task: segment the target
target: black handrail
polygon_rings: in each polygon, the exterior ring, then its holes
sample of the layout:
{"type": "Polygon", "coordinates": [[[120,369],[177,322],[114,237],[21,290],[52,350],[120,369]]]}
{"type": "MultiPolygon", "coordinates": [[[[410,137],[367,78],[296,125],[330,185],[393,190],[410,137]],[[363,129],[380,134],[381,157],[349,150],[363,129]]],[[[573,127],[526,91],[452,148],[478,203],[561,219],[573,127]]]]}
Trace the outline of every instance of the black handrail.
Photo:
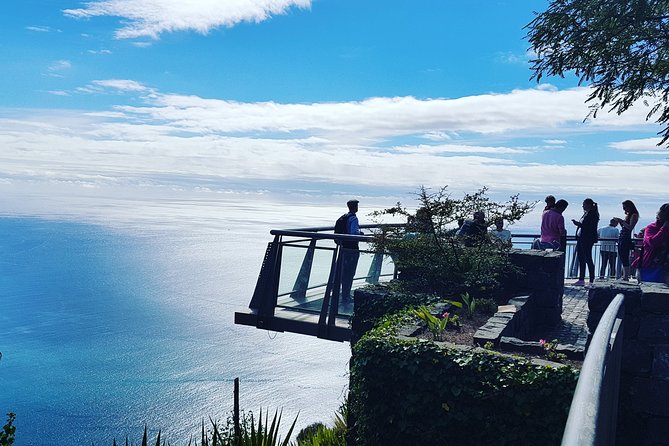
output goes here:
{"type": "MultiPolygon", "coordinates": [[[[342,242],[348,241],[365,243],[374,243],[376,233],[384,228],[405,227],[403,223],[393,224],[364,224],[359,227],[368,234],[361,235],[335,234],[333,226],[323,227],[287,229],[272,229],[273,240],[268,246],[253,296],[249,305],[250,312],[239,315],[239,320],[246,324],[269,329],[280,329],[284,324],[276,319],[276,309],[287,309],[304,313],[319,313],[324,326],[330,327],[335,323],[335,319],[349,317],[351,310],[348,305],[343,305],[339,313],[339,290],[341,283],[341,267],[338,271],[336,266],[341,264],[342,242]],[[283,252],[286,247],[299,247],[305,249],[305,254],[298,274],[292,287],[288,290],[279,291],[279,285],[282,274],[283,252]],[[317,286],[310,282],[315,250],[330,253],[330,270],[319,310],[316,294],[307,295],[308,291],[317,288],[323,288],[322,283],[317,286]],[[325,243],[317,246],[317,242],[332,240],[331,244],[325,243]],[[297,304],[286,301],[286,295],[297,304]]],[[[375,261],[377,256],[384,256],[383,253],[361,249],[360,253],[369,253],[375,256],[367,275],[354,276],[354,280],[364,279],[369,283],[375,283],[381,278],[396,277],[397,269],[391,273],[380,273],[381,264],[375,261]],[[373,266],[375,272],[370,277],[373,266]]],[[[513,234],[512,242],[527,246],[539,234],[513,234]]],[[[575,265],[575,250],[571,249],[566,252],[565,260],[571,259],[570,265],[575,265]]],[[[319,335],[326,337],[331,336],[322,330],[319,323],[319,335]]],[[[323,256],[319,256],[319,261],[324,261],[323,256]]],[[[394,266],[392,261],[385,266],[394,266]]],[[[567,237],[570,242],[574,237],[567,237]]],[[[340,337],[345,335],[336,334],[340,337]]]]}
{"type": "Polygon", "coordinates": [[[624,308],[624,294],[617,294],[604,313],[592,337],[580,374],[566,424],[561,444],[565,446],[614,445],[615,440],[622,343],[624,308]]]}

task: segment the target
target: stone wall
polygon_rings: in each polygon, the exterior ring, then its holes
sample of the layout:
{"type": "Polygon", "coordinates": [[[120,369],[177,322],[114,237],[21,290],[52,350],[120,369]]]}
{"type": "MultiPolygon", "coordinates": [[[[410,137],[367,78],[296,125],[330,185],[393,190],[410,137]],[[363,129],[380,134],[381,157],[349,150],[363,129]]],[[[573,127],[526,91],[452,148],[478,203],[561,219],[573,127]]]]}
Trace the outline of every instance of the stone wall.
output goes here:
{"type": "MultiPolygon", "coordinates": [[[[564,254],[559,252],[513,249],[510,255],[512,262],[518,269],[508,276],[502,285],[504,296],[496,300],[515,305],[516,311],[508,313],[497,313],[476,333],[475,342],[481,346],[490,341],[499,348],[501,337],[511,338],[511,343],[521,344],[523,340],[529,340],[531,334],[552,328],[561,321],[564,286],[564,254]]],[[[355,311],[352,318],[352,345],[368,330],[372,328],[373,322],[386,314],[394,312],[408,305],[416,305],[429,302],[428,296],[393,292],[384,286],[375,286],[355,290],[355,311]]],[[[541,350],[535,345],[526,344],[533,350],[541,350]]]]}
{"type": "Polygon", "coordinates": [[[624,283],[606,284],[597,283],[590,289],[588,301],[590,313],[588,320],[588,328],[592,334],[603,313],[616,294],[621,293],[625,294],[624,338],[618,415],[618,444],[661,445],[669,445],[669,287],[663,284],[650,284],[632,285],[624,283]]]}
{"type": "Polygon", "coordinates": [[[511,252],[512,263],[519,268],[522,274],[515,276],[504,284],[504,288],[510,296],[526,295],[528,298],[524,310],[529,313],[526,319],[529,326],[525,325],[525,329],[536,332],[547,328],[551,328],[560,323],[562,311],[562,301],[564,290],[564,253],[555,251],[527,250],[516,249],[511,252]]]}

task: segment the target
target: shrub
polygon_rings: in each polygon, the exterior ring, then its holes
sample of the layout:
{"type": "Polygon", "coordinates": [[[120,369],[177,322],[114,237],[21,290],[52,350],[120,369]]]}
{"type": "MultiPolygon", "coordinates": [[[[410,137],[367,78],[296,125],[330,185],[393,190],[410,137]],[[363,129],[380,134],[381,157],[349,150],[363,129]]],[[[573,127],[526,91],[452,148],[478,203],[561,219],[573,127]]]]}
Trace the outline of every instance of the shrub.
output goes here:
{"type": "Polygon", "coordinates": [[[320,422],[316,422],[309,425],[304,428],[297,434],[296,439],[298,445],[305,444],[305,442],[310,441],[311,438],[315,436],[319,429],[326,428],[324,424],[320,422]]]}
{"type": "Polygon", "coordinates": [[[385,215],[404,216],[408,223],[405,228],[385,228],[374,238],[375,249],[389,254],[397,266],[400,281],[407,290],[438,294],[442,296],[453,296],[468,292],[475,298],[493,296],[506,275],[515,274],[515,269],[509,258],[510,244],[497,243],[485,232],[475,239],[464,239],[458,234],[454,225],[458,220],[470,217],[477,210],[485,213],[484,228],[489,227],[496,218],[504,218],[510,225],[532,210],[536,203],[520,202],[517,195],[513,196],[505,203],[494,202],[487,197],[487,188],[483,188],[473,194],[467,194],[461,199],[453,199],[444,187],[434,194],[422,186],[418,192],[419,207],[413,215],[399,203],[394,207],[373,214],[378,217],[385,215]]]}
{"type": "Polygon", "coordinates": [[[7,421],[0,432],[0,446],[9,446],[13,444],[15,440],[15,436],[16,428],[13,424],[15,420],[16,416],[12,411],[7,414],[7,421]]]}
{"type": "Polygon", "coordinates": [[[335,428],[329,428],[321,424],[314,433],[301,441],[298,441],[297,446],[346,446],[345,434],[336,430],[335,428]]]}
{"type": "Polygon", "coordinates": [[[348,416],[348,406],[346,402],[341,404],[335,416],[334,426],[330,428],[321,423],[315,423],[303,429],[296,438],[297,442],[297,446],[346,446],[347,425],[346,420],[348,416]]]}

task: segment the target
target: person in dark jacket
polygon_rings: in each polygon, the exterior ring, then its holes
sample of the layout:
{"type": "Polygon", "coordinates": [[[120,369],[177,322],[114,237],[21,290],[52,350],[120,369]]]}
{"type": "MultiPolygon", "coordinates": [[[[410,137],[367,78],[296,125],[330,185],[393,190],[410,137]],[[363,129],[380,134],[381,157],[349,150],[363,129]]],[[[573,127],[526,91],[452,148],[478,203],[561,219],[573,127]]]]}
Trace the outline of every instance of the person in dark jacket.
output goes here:
{"type": "MultiPolygon", "coordinates": [[[[358,241],[344,241],[342,244],[342,259],[341,286],[341,302],[347,304],[351,302],[352,296],[351,291],[360,255],[358,241]]],[[[355,199],[347,201],[348,210],[347,219],[346,234],[355,235],[364,235],[359,226],[359,221],[356,215],[358,211],[359,201],[355,199]]]]}
{"type": "Polygon", "coordinates": [[[590,285],[593,283],[595,276],[595,268],[592,256],[592,249],[598,238],[597,230],[600,217],[597,204],[590,198],[586,198],[583,202],[583,207],[584,213],[579,222],[572,218],[572,223],[577,226],[576,234],[577,242],[576,246],[579,269],[579,279],[572,285],[581,286],[585,285],[585,269],[587,264],[590,285]]]}
{"type": "Polygon", "coordinates": [[[483,211],[477,211],[473,213],[473,219],[465,221],[457,233],[458,238],[462,239],[465,245],[469,247],[476,246],[483,242],[486,238],[487,230],[487,226],[485,220],[485,215],[483,211]]]}

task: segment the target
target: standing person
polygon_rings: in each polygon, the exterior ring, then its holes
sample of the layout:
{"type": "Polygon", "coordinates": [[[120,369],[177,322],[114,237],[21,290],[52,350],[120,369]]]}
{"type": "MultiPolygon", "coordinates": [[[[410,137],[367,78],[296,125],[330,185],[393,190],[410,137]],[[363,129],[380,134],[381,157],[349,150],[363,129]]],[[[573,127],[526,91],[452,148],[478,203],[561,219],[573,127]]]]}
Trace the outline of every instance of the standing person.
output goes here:
{"type": "Polygon", "coordinates": [[[541,232],[540,238],[533,243],[533,249],[552,249],[557,250],[565,248],[561,244],[561,240],[566,234],[563,212],[568,207],[568,201],[561,199],[556,202],[554,207],[544,211],[542,215],[541,232]]]}
{"type": "Polygon", "coordinates": [[[617,223],[621,225],[618,243],[618,254],[623,270],[623,275],[622,279],[626,281],[629,280],[630,270],[630,253],[633,248],[632,234],[635,226],[639,219],[639,213],[634,203],[630,200],[626,200],[622,202],[622,207],[625,214],[625,219],[616,218],[617,223]]]}
{"type": "Polygon", "coordinates": [[[669,248],[669,203],[665,203],[660,208],[657,213],[655,222],[648,225],[643,232],[643,257],[635,259],[633,266],[639,268],[639,277],[640,281],[651,282],[665,282],[665,276],[667,264],[669,248]]]}
{"type": "Polygon", "coordinates": [[[577,242],[576,246],[579,269],[579,279],[572,285],[581,286],[585,285],[585,270],[587,265],[590,285],[594,282],[595,274],[595,270],[594,262],[592,258],[592,249],[597,240],[598,235],[597,226],[600,218],[597,203],[590,198],[586,198],[582,205],[584,213],[579,222],[572,218],[572,223],[577,226],[576,235],[577,242]]]}
{"type": "Polygon", "coordinates": [[[613,280],[616,276],[617,251],[616,242],[612,240],[604,240],[607,239],[618,239],[619,235],[619,231],[617,227],[617,220],[612,218],[608,226],[600,228],[598,231],[598,237],[600,241],[600,247],[601,265],[599,275],[600,279],[605,279],[607,264],[609,267],[609,277],[613,280]]]}
{"type": "MultiPolygon", "coordinates": [[[[360,255],[358,241],[343,241],[341,250],[342,256],[341,288],[342,286],[341,302],[346,303],[351,302],[351,289],[357,266],[360,255]]],[[[352,199],[347,202],[348,213],[340,218],[346,218],[346,234],[357,235],[364,235],[359,227],[359,222],[356,214],[358,211],[358,200],[352,199]]]]}

